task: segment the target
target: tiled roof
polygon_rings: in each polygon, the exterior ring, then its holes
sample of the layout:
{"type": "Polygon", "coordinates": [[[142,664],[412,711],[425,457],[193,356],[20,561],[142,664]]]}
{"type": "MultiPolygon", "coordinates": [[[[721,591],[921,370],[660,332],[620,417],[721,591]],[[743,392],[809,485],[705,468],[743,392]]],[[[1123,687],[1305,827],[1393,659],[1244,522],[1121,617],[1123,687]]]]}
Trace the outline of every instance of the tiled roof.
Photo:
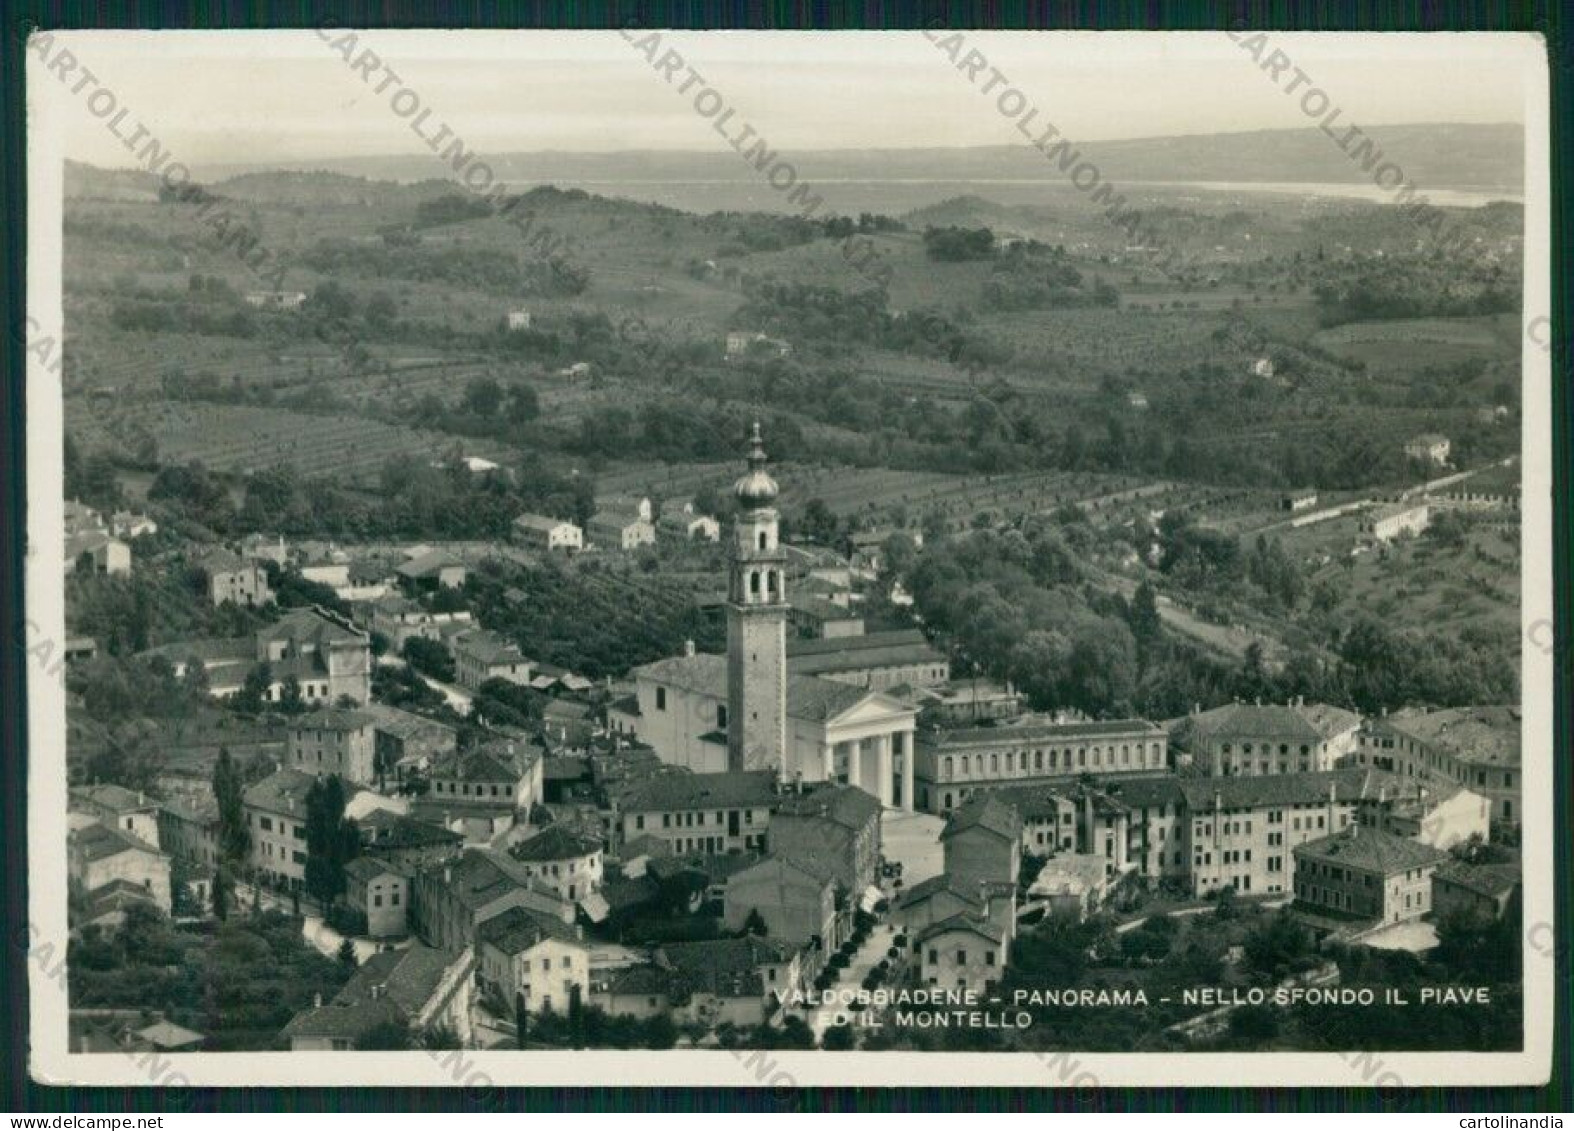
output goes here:
{"type": "MultiPolygon", "coordinates": [[[[915,641],[898,641],[871,646],[865,643],[871,636],[832,637],[829,641],[805,642],[818,645],[832,642],[850,644],[842,648],[817,648],[805,650],[788,643],[788,666],[790,671],[808,675],[852,671],[873,668],[939,664],[945,660],[945,655],[921,637],[915,641]]],[[[873,637],[906,636],[906,633],[879,633],[873,637]]],[[[857,617],[856,613],[841,610],[842,616],[857,617]]]]}
{"type": "Polygon", "coordinates": [[[592,855],[602,849],[601,841],[559,824],[553,824],[535,836],[510,848],[510,855],[522,861],[551,861],[571,859],[592,855]]]}
{"type": "Polygon", "coordinates": [[[953,748],[1028,743],[1052,743],[1130,737],[1145,741],[1164,737],[1162,728],[1145,719],[1060,722],[1033,716],[1024,716],[1022,720],[1003,724],[944,728],[919,733],[919,740],[930,747],[953,748]]]}
{"type": "Polygon", "coordinates": [[[972,933],[992,942],[1003,943],[1005,936],[1003,924],[990,919],[978,917],[964,912],[931,924],[922,930],[918,936],[918,941],[923,942],[940,935],[960,931],[972,933]]]}
{"type": "Polygon", "coordinates": [[[1401,711],[1373,721],[1378,727],[1385,726],[1427,746],[1446,751],[1461,761],[1476,764],[1513,767],[1521,763],[1521,712],[1517,706],[1479,706],[1443,710],[1426,713],[1401,711]]]}
{"type": "Polygon", "coordinates": [[[513,907],[485,921],[477,930],[478,941],[494,947],[508,955],[516,955],[529,949],[545,939],[551,939],[583,945],[574,928],[559,919],[520,907],[513,907]]]}
{"type": "Polygon", "coordinates": [[[313,608],[295,610],[285,614],[275,623],[259,630],[256,638],[260,641],[289,640],[310,640],[320,643],[344,642],[349,643],[363,643],[369,640],[367,636],[319,610],[313,608]]]}
{"type": "Polygon", "coordinates": [[[370,726],[376,721],[372,715],[362,710],[330,707],[301,714],[291,721],[290,725],[300,729],[345,732],[358,731],[370,726]]]}
{"type": "Polygon", "coordinates": [[[752,937],[664,944],[656,953],[656,961],[680,972],[687,984],[694,990],[724,997],[757,997],[764,993],[764,983],[759,968],[790,961],[793,950],[778,941],[752,937]]]}
{"type": "Polygon", "coordinates": [[[441,550],[431,550],[411,558],[398,566],[396,572],[404,578],[417,579],[437,575],[442,569],[456,567],[463,568],[465,563],[449,552],[441,550]]]}
{"type": "Polygon", "coordinates": [[[625,812],[645,812],[773,806],[780,800],[776,788],[776,775],[771,771],[728,771],[717,773],[695,774],[674,773],[650,778],[632,784],[622,803],[625,812]]]}
{"type": "Polygon", "coordinates": [[[410,1021],[401,1009],[385,998],[327,1005],[299,1013],[282,1029],[281,1036],[288,1039],[296,1037],[338,1039],[354,1042],[383,1025],[407,1026],[410,1021]]]}
{"type": "Polygon", "coordinates": [[[409,873],[399,866],[368,856],[359,856],[347,863],[344,869],[346,875],[365,883],[389,874],[407,878],[409,873]]]}
{"type": "Polygon", "coordinates": [[[335,997],[335,1002],[386,1000],[399,1007],[410,1020],[416,1018],[432,999],[457,956],[453,953],[416,942],[405,948],[380,952],[367,959],[335,997]]]}
{"type": "Polygon", "coordinates": [[[1279,805],[1309,804],[1328,801],[1331,789],[1336,801],[1353,802],[1376,797],[1387,777],[1362,768],[1340,770],[1254,776],[1186,777],[1177,779],[1189,807],[1195,811],[1213,809],[1217,797],[1220,808],[1240,809],[1279,805]]]}
{"type": "Polygon", "coordinates": [[[1022,821],[1016,810],[994,797],[986,790],[974,794],[951,814],[941,835],[942,841],[974,828],[981,828],[1011,840],[1020,838],[1022,821]]]}
{"type": "Polygon", "coordinates": [[[601,992],[623,995],[671,996],[680,991],[684,984],[683,975],[679,971],[650,964],[639,964],[615,969],[607,972],[597,989],[601,992]]]}
{"type": "Polygon", "coordinates": [[[273,813],[285,814],[303,820],[306,812],[306,794],[317,779],[312,775],[298,770],[286,768],[276,772],[250,786],[243,792],[244,805],[273,813]]]}
{"type": "Polygon", "coordinates": [[[72,842],[89,862],[108,858],[129,851],[140,851],[159,856],[159,850],[129,832],[97,823],[85,826],[71,834],[72,842]]]}
{"type": "Polygon", "coordinates": [[[822,889],[828,884],[835,884],[838,873],[838,864],[828,856],[805,850],[796,850],[791,853],[770,853],[749,867],[733,874],[729,879],[756,872],[766,875],[777,876],[792,873],[808,878],[822,889]]]}
{"type": "Polygon", "coordinates": [[[613,913],[647,903],[655,899],[659,893],[659,885],[648,875],[633,879],[610,879],[604,882],[600,890],[610,909],[613,913]]]}
{"type": "Polygon", "coordinates": [[[455,734],[454,728],[443,723],[373,700],[358,709],[372,716],[375,729],[389,735],[406,739],[424,734],[455,734]]]}
{"type": "Polygon", "coordinates": [[[509,891],[525,889],[542,893],[546,890],[524,873],[523,866],[505,853],[489,848],[467,848],[462,856],[446,864],[432,866],[421,871],[421,879],[437,878],[452,897],[465,906],[473,909],[486,905],[509,891]]]}
{"type": "Polygon", "coordinates": [[[1435,879],[1456,885],[1482,895],[1498,898],[1508,894],[1523,881],[1520,865],[1514,864],[1471,864],[1455,860],[1448,860],[1440,865],[1434,874],[1435,879]]]}
{"type": "Polygon", "coordinates": [[[1301,844],[1292,850],[1297,858],[1306,857],[1342,865],[1361,870],[1379,872],[1385,875],[1407,870],[1435,865],[1447,859],[1447,853],[1420,842],[1355,824],[1339,833],[1301,844]]]}
{"type": "Polygon", "coordinates": [[[536,759],[544,755],[539,748],[522,743],[492,742],[464,751],[449,751],[436,756],[428,772],[429,778],[469,782],[502,783],[516,784],[536,759]]]}
{"type": "Polygon", "coordinates": [[[73,803],[82,802],[120,814],[139,812],[155,809],[158,803],[144,794],[127,789],[117,784],[106,783],[86,786],[71,787],[70,798],[73,803]]]}
{"type": "Polygon", "coordinates": [[[982,907],[982,902],[976,890],[970,890],[952,875],[945,873],[940,873],[903,890],[898,896],[895,903],[896,908],[903,909],[924,902],[938,894],[948,893],[975,906],[982,907]]]}
{"type": "Polygon", "coordinates": [[[513,520],[515,526],[526,528],[546,533],[552,532],[561,526],[573,526],[568,520],[560,519],[534,514],[521,514],[513,520]]]}
{"type": "Polygon", "coordinates": [[[1326,704],[1257,704],[1232,703],[1187,717],[1180,726],[1188,726],[1203,742],[1246,741],[1320,742],[1357,727],[1361,720],[1357,713],[1326,704]]]}
{"type": "Polygon", "coordinates": [[[528,662],[517,645],[485,629],[472,628],[453,637],[450,645],[456,653],[463,653],[488,666],[506,663],[521,663],[528,662]]]}
{"type": "Polygon", "coordinates": [[[1018,785],[995,787],[975,791],[994,798],[1013,809],[1024,822],[1056,816],[1060,811],[1060,803],[1074,801],[1072,787],[1044,785],[1018,785]]]}
{"type": "Polygon", "coordinates": [[[852,785],[831,785],[800,794],[790,793],[783,796],[777,812],[779,817],[820,818],[859,832],[873,822],[878,822],[882,808],[880,803],[872,794],[852,785]]]}
{"type": "MultiPolygon", "coordinates": [[[[385,852],[440,846],[444,845],[455,846],[463,842],[462,835],[442,827],[406,816],[393,816],[388,823],[387,831],[376,837],[366,845],[365,850],[370,853],[385,852]]],[[[383,823],[364,820],[360,824],[364,827],[370,823],[383,823]]]]}

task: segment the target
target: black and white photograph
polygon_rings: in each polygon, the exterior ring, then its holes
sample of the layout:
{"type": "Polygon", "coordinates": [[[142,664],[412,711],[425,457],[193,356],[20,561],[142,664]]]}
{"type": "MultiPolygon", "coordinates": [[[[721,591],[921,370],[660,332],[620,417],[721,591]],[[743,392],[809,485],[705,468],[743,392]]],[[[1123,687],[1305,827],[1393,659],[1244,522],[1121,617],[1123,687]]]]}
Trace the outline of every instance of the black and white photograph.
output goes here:
{"type": "Polygon", "coordinates": [[[28,640],[31,1066],[41,1082],[133,1085],[954,1084],[1038,1086],[1534,1084],[1548,1079],[1552,1038],[1553,650],[1547,61],[1531,34],[1032,33],[933,26],[896,32],[426,31],[345,28],[271,32],[36,31],[28,41],[28,640]]]}

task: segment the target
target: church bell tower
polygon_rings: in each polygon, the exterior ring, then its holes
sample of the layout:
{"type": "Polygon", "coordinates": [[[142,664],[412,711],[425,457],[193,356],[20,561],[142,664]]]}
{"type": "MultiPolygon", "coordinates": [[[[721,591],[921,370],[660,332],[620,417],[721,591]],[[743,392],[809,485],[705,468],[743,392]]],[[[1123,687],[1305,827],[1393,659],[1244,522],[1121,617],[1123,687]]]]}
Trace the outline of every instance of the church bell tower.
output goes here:
{"type": "Polygon", "coordinates": [[[733,531],[727,612],[728,642],[728,766],[730,770],[771,770],[786,775],[786,558],[778,542],[777,484],[765,470],[767,459],[758,422],[751,433],[747,473],[735,483],[734,492],[739,508],[733,531]]]}

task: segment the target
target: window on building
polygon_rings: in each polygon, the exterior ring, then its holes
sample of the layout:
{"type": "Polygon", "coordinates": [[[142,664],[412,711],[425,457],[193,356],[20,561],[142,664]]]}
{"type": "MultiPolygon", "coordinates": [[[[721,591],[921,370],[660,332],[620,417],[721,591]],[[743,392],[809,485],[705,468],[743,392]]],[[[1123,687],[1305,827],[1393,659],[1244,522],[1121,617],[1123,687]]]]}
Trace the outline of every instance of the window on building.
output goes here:
{"type": "Polygon", "coordinates": [[[663,686],[656,689],[656,709],[663,711],[666,709],[666,690],[663,686]]]}

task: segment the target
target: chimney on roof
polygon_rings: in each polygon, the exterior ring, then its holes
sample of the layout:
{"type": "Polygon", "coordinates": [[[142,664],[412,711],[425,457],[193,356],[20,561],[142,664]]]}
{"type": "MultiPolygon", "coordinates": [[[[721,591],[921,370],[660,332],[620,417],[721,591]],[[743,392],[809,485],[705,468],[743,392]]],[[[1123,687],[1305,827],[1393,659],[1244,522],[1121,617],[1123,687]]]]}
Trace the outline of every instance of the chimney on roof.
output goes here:
{"type": "Polygon", "coordinates": [[[445,885],[452,885],[452,867],[446,864],[443,870],[445,885]]]}
{"type": "Polygon", "coordinates": [[[380,999],[383,987],[380,983],[374,983],[370,988],[371,999],[375,1001],[380,999]]]}
{"type": "Polygon", "coordinates": [[[322,1008],[322,996],[320,992],[316,992],[313,996],[313,1008],[322,1008]]]}
{"type": "Polygon", "coordinates": [[[696,655],[696,647],[694,639],[686,639],[684,643],[684,649],[683,653],[685,657],[692,657],[696,655]]]}

